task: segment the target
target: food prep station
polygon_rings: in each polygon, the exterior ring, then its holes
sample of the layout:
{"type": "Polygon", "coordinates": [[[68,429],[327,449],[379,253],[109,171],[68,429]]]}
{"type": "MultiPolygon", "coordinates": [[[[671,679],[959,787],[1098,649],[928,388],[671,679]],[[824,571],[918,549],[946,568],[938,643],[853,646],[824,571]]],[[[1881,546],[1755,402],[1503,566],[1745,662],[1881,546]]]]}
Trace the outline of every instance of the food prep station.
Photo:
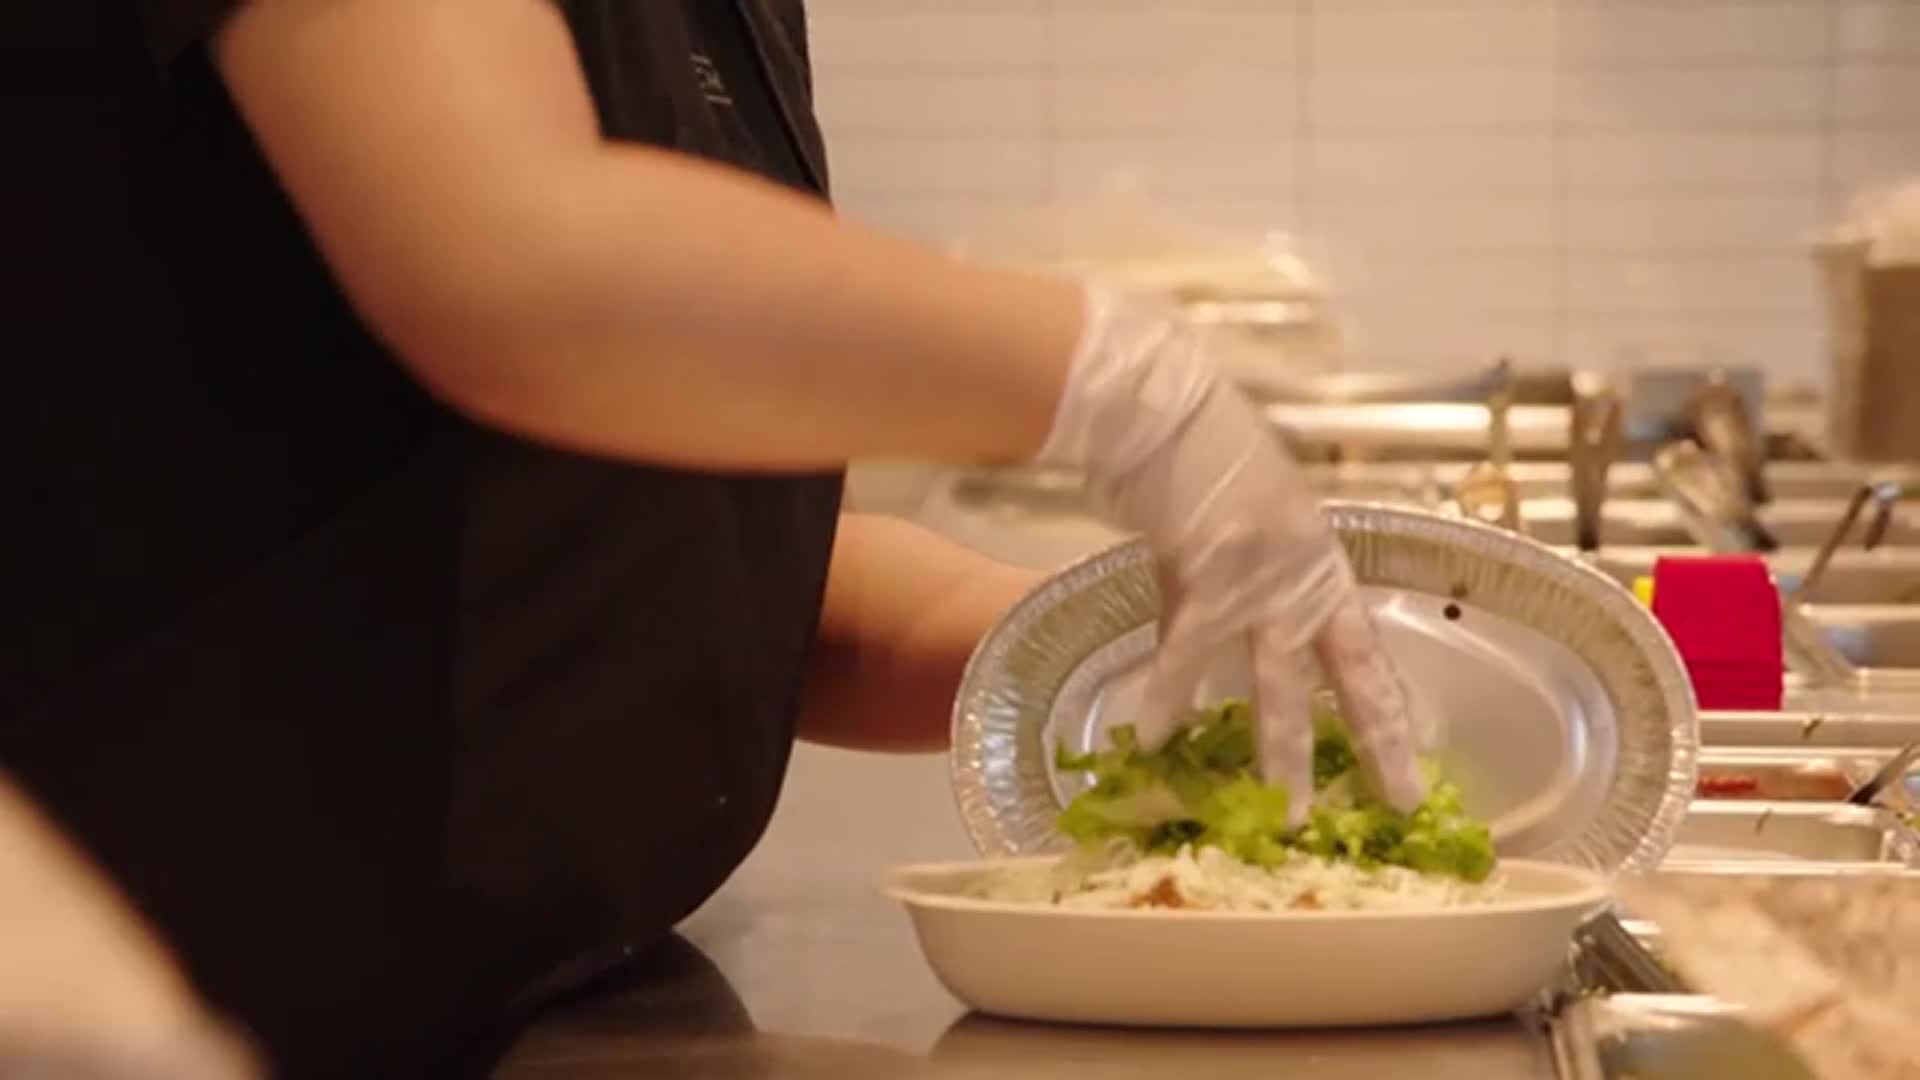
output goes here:
{"type": "MultiPolygon", "coordinates": [[[[1701,791],[1668,863],[1679,870],[1750,869],[1786,862],[1844,873],[1891,867],[1920,874],[1912,830],[1900,816],[1920,808],[1920,763],[1911,762],[1880,809],[1850,806],[1847,797],[1903,749],[1920,744],[1920,501],[1905,505],[1900,494],[1920,491],[1920,467],[1819,460],[1817,409],[1801,398],[1753,407],[1772,422],[1747,421],[1761,436],[1755,466],[1769,500],[1750,509],[1778,545],[1764,555],[1787,608],[1788,664],[1781,712],[1701,712],[1701,791]],[[1882,523],[1870,530],[1856,505],[1868,488],[1887,500],[1882,523]]],[[[1534,405],[1563,430],[1556,441],[1541,436],[1525,456],[1498,414],[1522,398],[1510,391],[1508,401],[1458,406],[1479,413],[1478,442],[1457,431],[1435,440],[1419,426],[1440,402],[1372,403],[1373,427],[1329,423],[1289,425],[1311,407],[1293,404],[1271,414],[1305,461],[1312,485],[1326,498],[1410,505],[1477,515],[1467,489],[1492,474],[1507,491],[1518,531],[1604,572],[1626,587],[1649,577],[1661,556],[1731,550],[1677,488],[1670,467],[1651,461],[1670,440],[1690,434],[1685,405],[1638,415],[1625,407],[1609,462],[1584,461],[1572,404],[1534,405]]],[[[1017,470],[952,474],[933,484],[921,503],[920,515],[937,527],[1001,558],[1048,567],[1098,549],[1118,536],[1087,517],[1085,494],[1070,476],[1017,470]]],[[[1579,377],[1547,374],[1508,381],[1549,402],[1577,400],[1579,377]]],[[[1702,371],[1692,381],[1704,387],[1716,379],[1702,371]]]]}
{"type": "MultiPolygon", "coordinates": [[[[1733,1007],[1692,991],[1660,964],[1660,927],[1631,917],[1583,936],[1581,954],[1532,1014],[1417,1030],[1217,1034],[1108,1030],[1024,1024],[970,1015],[930,974],[905,919],[873,887],[887,860],[971,855],[952,813],[944,760],[890,762],[886,776],[843,755],[802,748],[788,799],[812,809],[782,814],[757,858],[683,930],[703,956],[649,990],[644,1033],[620,1064],[669,1063],[680,1076],[1286,1076],[1339,1078],[1399,1075],[1411,1059],[1429,1076],[1535,1080],[1671,1075],[1807,1075],[1751,1030],[1725,1026],[1733,1007]],[[1737,1073],[1701,1072],[1693,1053],[1747,1055],[1737,1073]]],[[[1874,551],[1829,542],[1862,485],[1920,485],[1920,469],[1820,459],[1817,401],[1750,398],[1770,501],[1755,512],[1779,546],[1765,557],[1788,595],[1822,562],[1813,603],[1789,605],[1831,653],[1824,668],[1792,648],[1782,712],[1702,712],[1698,791],[1660,872],[1700,890],[1797,879],[1898,882],[1920,911],[1920,842],[1904,813],[1920,807],[1920,765],[1911,765],[1876,806],[1853,805],[1848,797],[1920,734],[1920,505],[1888,510],[1874,551]]],[[[1495,520],[1504,499],[1519,530],[1632,586],[1661,555],[1717,548],[1654,455],[1682,418],[1625,413],[1596,499],[1592,460],[1583,460],[1571,378],[1508,378],[1506,401],[1396,401],[1392,386],[1334,401],[1268,403],[1277,427],[1291,439],[1319,491],[1330,498],[1441,508],[1495,520]],[[1491,477],[1500,489],[1494,511],[1466,497],[1491,477]]],[[[1015,470],[904,470],[891,491],[855,486],[856,507],[901,513],[1004,560],[1051,571],[1123,538],[1093,518],[1074,477],[1015,470]]],[[[528,1060],[564,1060],[564,1036],[556,1036],[528,1060]]],[[[502,1077],[570,1075],[514,1065],[502,1077]]]]}

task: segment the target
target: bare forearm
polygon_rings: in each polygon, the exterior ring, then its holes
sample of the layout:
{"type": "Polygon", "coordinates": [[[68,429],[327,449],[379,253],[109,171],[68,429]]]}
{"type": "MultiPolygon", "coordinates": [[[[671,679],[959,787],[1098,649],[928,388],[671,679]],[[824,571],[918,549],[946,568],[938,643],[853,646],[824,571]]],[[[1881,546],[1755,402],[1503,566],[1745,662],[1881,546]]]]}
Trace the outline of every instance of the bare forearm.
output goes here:
{"type": "Polygon", "coordinates": [[[544,364],[507,356],[499,367],[503,421],[604,452],[712,466],[808,466],[899,453],[951,460],[1012,460],[1030,456],[1046,435],[1079,328],[1080,299],[1068,286],[971,267],[832,217],[822,206],[747,176],[643,148],[609,147],[582,179],[571,240],[556,240],[554,281],[568,281],[530,321],[541,328],[524,343],[544,364]]]}
{"type": "Polygon", "coordinates": [[[217,1080],[238,1080],[259,1075],[240,1049],[215,1029],[170,953],[112,883],[5,777],[0,775],[0,957],[0,1076],[66,1076],[75,1077],[188,1076],[217,1080]]]}
{"type": "Polygon", "coordinates": [[[459,408],[536,438],[621,458],[709,467],[806,468],[883,454],[967,460],[1014,460],[1036,451],[1051,421],[1083,314],[1073,286],[962,265],[931,251],[838,221],[823,205],[733,170],[601,138],[563,20],[543,0],[256,0],[232,19],[220,38],[222,73],[355,304],[421,379],[459,408]]]}
{"type": "Polygon", "coordinates": [[[837,540],[819,649],[806,686],[800,735],[811,741],[851,748],[905,752],[934,751],[948,745],[950,710],[966,663],[983,634],[1033,583],[1037,575],[980,556],[919,527],[891,519],[849,514],[837,540]]]}

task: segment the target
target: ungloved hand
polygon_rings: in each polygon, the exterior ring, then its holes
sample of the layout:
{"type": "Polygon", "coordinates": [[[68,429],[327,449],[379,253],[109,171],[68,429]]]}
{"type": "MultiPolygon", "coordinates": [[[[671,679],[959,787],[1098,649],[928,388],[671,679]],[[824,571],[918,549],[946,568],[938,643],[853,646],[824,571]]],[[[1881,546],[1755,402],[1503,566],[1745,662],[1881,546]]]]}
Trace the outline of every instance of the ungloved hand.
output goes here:
{"type": "MultiPolygon", "coordinates": [[[[1313,659],[1328,673],[1364,768],[1383,799],[1409,811],[1425,797],[1403,689],[1356,594],[1350,567],[1301,471],[1250,402],[1208,363],[1201,338],[1169,306],[1091,286],[1085,328],[1041,462],[1082,467],[1106,516],[1141,533],[1158,556],[1163,603],[1159,640],[1136,729],[1149,748],[1165,744],[1194,703],[1191,698],[1210,665],[1229,649],[1250,649],[1265,778],[1295,793],[1311,792],[1313,659]]],[[[1296,824],[1304,819],[1310,800],[1296,796],[1289,809],[1296,824]]]]}
{"type": "Polygon", "coordinates": [[[0,1076],[42,1080],[249,1080],[258,1075],[246,1052],[205,1014],[164,952],[115,893],[4,780],[0,778],[0,1076]]]}

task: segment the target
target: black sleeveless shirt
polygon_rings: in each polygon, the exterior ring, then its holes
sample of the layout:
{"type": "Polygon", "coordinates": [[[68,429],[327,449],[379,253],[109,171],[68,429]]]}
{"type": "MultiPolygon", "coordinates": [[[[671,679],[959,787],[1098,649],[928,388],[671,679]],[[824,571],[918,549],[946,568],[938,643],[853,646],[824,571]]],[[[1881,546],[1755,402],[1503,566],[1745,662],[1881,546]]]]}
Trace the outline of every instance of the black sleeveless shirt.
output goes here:
{"type": "MultiPolygon", "coordinates": [[[[839,506],[839,477],[719,476],[613,464],[537,447],[476,427],[428,400],[350,311],[229,102],[206,56],[205,35],[234,0],[27,0],[2,15],[9,163],[0,184],[9,285],[0,306],[0,768],[24,785],[129,892],[213,1002],[252,1029],[287,1077],[427,1076],[449,1068],[456,1045],[664,933],[716,889],[760,836],[780,789],[839,506]]],[[[825,195],[798,0],[567,0],[561,3],[608,134],[724,160],[825,195]]]]}

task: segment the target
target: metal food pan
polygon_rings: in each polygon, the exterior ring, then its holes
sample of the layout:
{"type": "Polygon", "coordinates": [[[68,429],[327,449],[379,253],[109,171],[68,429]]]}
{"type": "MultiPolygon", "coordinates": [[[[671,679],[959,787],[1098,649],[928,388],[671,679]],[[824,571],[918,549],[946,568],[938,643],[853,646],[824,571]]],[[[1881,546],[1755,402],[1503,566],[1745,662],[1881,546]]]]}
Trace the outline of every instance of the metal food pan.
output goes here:
{"type": "MultiPolygon", "coordinates": [[[[1697,860],[1685,858],[1671,859],[1656,872],[1657,878],[1714,879],[1818,879],[1839,880],[1895,878],[1920,882],[1920,868],[1896,861],[1851,862],[1845,861],[1800,861],[1762,856],[1753,859],[1697,860]]],[[[1654,939],[1642,938],[1652,948],[1654,939]]],[[[1652,925],[1641,921],[1635,925],[1652,925]]]]}
{"type": "MultiPolygon", "coordinates": [[[[1864,482],[1890,482],[1920,488],[1920,470],[1909,466],[1877,466],[1822,462],[1777,462],[1767,465],[1768,484],[1777,499],[1824,498],[1845,500],[1864,482]]],[[[1515,462],[1508,468],[1523,497],[1565,495],[1571,491],[1571,467],[1563,462],[1522,462],[1515,462]]],[[[1615,498],[1657,497],[1662,493],[1654,467],[1644,462],[1620,461],[1608,473],[1608,493],[1615,498]]],[[[1445,463],[1434,466],[1434,475],[1443,483],[1456,483],[1471,463],[1445,463]]]]}
{"type": "Polygon", "coordinates": [[[1695,803],[1681,825],[1667,862],[1682,864],[1721,862],[1791,862],[1872,864],[1909,862],[1913,858],[1912,844],[1891,813],[1875,808],[1828,803],[1702,800],[1695,803]]]}
{"type": "Polygon", "coordinates": [[[1703,1077],[1743,1077],[1749,1080],[1814,1080],[1816,1075],[1792,1045],[1764,1029],[1743,1022],[1744,1009],[1706,995],[1617,994],[1571,1001],[1549,1019],[1546,1032],[1557,1075],[1563,1080],[1693,1080],[1703,1077]]]}
{"type": "Polygon", "coordinates": [[[1920,740],[1920,715],[1854,713],[1737,711],[1700,713],[1701,745],[1708,748],[1829,748],[1894,750],[1920,740]]]}
{"type": "Polygon", "coordinates": [[[1843,802],[1890,757],[1890,751],[1867,749],[1837,749],[1773,748],[1769,749],[1717,748],[1702,752],[1696,791],[1700,798],[1752,801],[1843,802]]]}

